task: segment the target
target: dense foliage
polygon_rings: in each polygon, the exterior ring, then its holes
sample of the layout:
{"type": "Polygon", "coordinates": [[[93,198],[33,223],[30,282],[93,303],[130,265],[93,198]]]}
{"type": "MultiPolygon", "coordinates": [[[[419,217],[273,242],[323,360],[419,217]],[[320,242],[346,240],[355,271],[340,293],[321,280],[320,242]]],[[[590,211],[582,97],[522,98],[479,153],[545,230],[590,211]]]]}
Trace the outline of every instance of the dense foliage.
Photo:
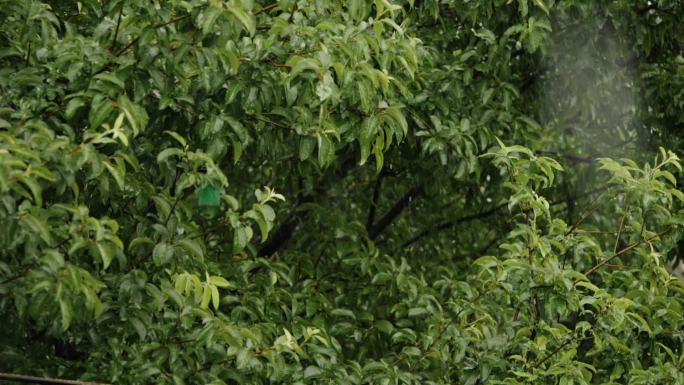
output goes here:
{"type": "Polygon", "coordinates": [[[126,384],[608,384],[684,384],[684,285],[667,272],[682,236],[684,194],[675,187],[682,171],[676,153],[684,147],[684,24],[684,5],[680,1],[478,0],[347,0],[149,0],[0,0],[0,323],[0,371],[126,384]]]}

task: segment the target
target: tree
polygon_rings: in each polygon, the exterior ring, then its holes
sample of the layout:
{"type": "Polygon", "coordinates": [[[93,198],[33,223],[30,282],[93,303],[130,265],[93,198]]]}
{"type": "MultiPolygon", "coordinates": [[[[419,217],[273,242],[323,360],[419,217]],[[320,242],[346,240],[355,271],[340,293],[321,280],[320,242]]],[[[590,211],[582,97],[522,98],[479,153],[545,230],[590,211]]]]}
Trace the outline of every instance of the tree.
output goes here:
{"type": "Polygon", "coordinates": [[[595,2],[535,0],[347,1],[87,0],[79,1],[0,0],[0,320],[9,327],[0,331],[0,371],[126,384],[154,383],[509,384],[667,384],[684,382],[684,285],[666,272],[666,262],[676,257],[682,230],[684,195],[676,186],[682,170],[675,152],[681,148],[684,31],[679,20],[684,8],[678,1],[595,2]]]}

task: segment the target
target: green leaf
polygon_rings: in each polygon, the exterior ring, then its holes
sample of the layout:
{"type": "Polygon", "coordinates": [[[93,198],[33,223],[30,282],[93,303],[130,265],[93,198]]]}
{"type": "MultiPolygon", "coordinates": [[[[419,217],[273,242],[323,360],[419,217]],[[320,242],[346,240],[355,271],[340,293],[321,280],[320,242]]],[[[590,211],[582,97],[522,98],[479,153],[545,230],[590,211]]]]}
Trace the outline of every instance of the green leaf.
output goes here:
{"type": "Polygon", "coordinates": [[[90,242],[90,241],[84,239],[80,239],[73,242],[68,251],[68,255],[74,255],[75,252],[79,250],[88,246],[90,242]]]}
{"type": "Polygon", "coordinates": [[[641,330],[645,331],[650,335],[654,334],[653,333],[653,332],[647,321],[642,317],[638,314],[633,312],[626,312],[627,317],[641,330]]]}
{"type": "Polygon", "coordinates": [[[174,287],[174,291],[175,291],[180,294],[184,294],[187,286],[188,280],[187,274],[183,273],[185,274],[181,274],[176,277],[174,287]]]}
{"type": "Polygon", "coordinates": [[[266,241],[268,237],[269,226],[267,222],[265,220],[262,215],[255,215],[251,217],[255,220],[260,230],[261,239],[261,243],[267,242],[266,241]]]}
{"type": "Polygon", "coordinates": [[[415,317],[424,315],[428,313],[427,309],[423,307],[415,307],[409,309],[408,314],[409,317],[415,317]]]}
{"type": "Polygon", "coordinates": [[[195,258],[202,260],[204,259],[204,252],[201,245],[197,240],[187,238],[176,241],[177,244],[195,258]]]}
{"type": "Polygon", "coordinates": [[[317,134],[318,146],[318,161],[319,165],[324,166],[333,158],[334,154],[334,146],[328,137],[325,135],[317,134]]]}
{"type": "Polygon", "coordinates": [[[371,145],[376,136],[376,127],[377,123],[376,119],[371,117],[365,120],[364,121],[361,127],[361,132],[359,137],[360,149],[360,160],[359,164],[364,165],[370,153],[371,145]]]}
{"type": "Polygon", "coordinates": [[[165,265],[170,261],[173,256],[174,250],[169,244],[164,242],[159,242],[153,249],[153,253],[152,253],[154,261],[157,265],[165,265]]]}
{"type": "Polygon", "coordinates": [[[548,15],[549,13],[549,9],[544,0],[532,0],[535,5],[541,9],[544,13],[548,15]]]}
{"type": "Polygon", "coordinates": [[[227,60],[228,68],[230,74],[233,75],[237,74],[240,66],[240,54],[238,49],[233,40],[229,40],[226,44],[225,48],[223,52],[224,56],[227,60]]]}
{"type": "Polygon", "coordinates": [[[473,263],[483,269],[489,269],[498,265],[500,263],[499,262],[496,257],[492,256],[483,256],[474,261],[473,263]]]}
{"type": "Polygon", "coordinates": [[[213,285],[207,285],[211,287],[211,292],[212,304],[215,310],[219,310],[219,301],[220,299],[217,287],[213,285]]]}
{"type": "Polygon", "coordinates": [[[209,280],[209,282],[218,287],[224,288],[230,286],[230,285],[229,281],[222,277],[218,276],[211,276],[209,280]]]}
{"type": "Polygon", "coordinates": [[[222,4],[211,3],[202,14],[203,19],[202,22],[202,33],[206,35],[210,33],[215,26],[216,22],[219,17],[223,13],[222,4]]]}
{"type": "Polygon", "coordinates": [[[52,243],[52,238],[49,230],[46,223],[42,220],[35,217],[30,214],[25,214],[22,218],[22,223],[25,223],[29,228],[31,232],[37,235],[48,245],[52,243]]]}
{"type": "Polygon", "coordinates": [[[99,128],[106,120],[112,112],[114,108],[112,101],[105,97],[101,95],[97,95],[92,101],[90,110],[89,115],[89,120],[90,128],[95,129],[99,128]]]}
{"type": "Polygon", "coordinates": [[[107,169],[114,179],[119,189],[123,191],[125,186],[125,167],[122,161],[118,161],[116,167],[111,164],[107,159],[103,159],[102,163],[107,169]]]}
{"type": "Polygon", "coordinates": [[[402,349],[402,352],[406,355],[412,357],[416,357],[421,356],[421,352],[420,349],[417,348],[412,346],[407,346],[402,349]]]}
{"type": "Polygon", "coordinates": [[[227,5],[226,7],[228,11],[234,15],[238,19],[245,29],[249,32],[250,36],[254,36],[256,29],[256,24],[253,16],[248,14],[241,9],[235,6],[227,5]]]}
{"type": "Polygon", "coordinates": [[[389,321],[385,320],[377,320],[379,321],[375,321],[374,325],[377,329],[386,334],[390,334],[394,329],[394,326],[389,321]]]}
{"type": "Polygon", "coordinates": [[[338,308],[337,309],[333,309],[330,313],[332,315],[338,316],[351,318],[352,319],[356,319],[355,313],[348,309],[338,308]]]}
{"type": "Polygon", "coordinates": [[[233,242],[234,248],[234,252],[238,252],[242,250],[248,243],[252,239],[253,233],[252,228],[245,226],[241,226],[235,229],[233,242]]]}
{"type": "Polygon", "coordinates": [[[257,206],[257,208],[267,222],[272,222],[274,221],[276,216],[274,211],[272,207],[267,204],[262,204],[257,206]]]}
{"type": "Polygon", "coordinates": [[[142,321],[139,319],[134,317],[130,319],[130,321],[138,335],[140,339],[141,340],[145,340],[145,339],[147,332],[146,328],[142,321]]]}
{"type": "Polygon", "coordinates": [[[395,106],[385,109],[384,114],[388,116],[394,124],[394,126],[399,128],[394,130],[394,134],[397,138],[398,142],[399,141],[408,134],[408,124],[400,108],[403,106],[395,106]]]}
{"type": "Polygon", "coordinates": [[[181,136],[177,133],[173,131],[166,130],[164,133],[170,136],[180,143],[183,147],[186,147],[187,145],[187,141],[181,136]]]}
{"type": "Polygon", "coordinates": [[[85,101],[81,98],[74,98],[69,100],[66,107],[65,111],[65,115],[68,119],[72,119],[76,113],[78,109],[84,106],[85,105],[85,101]]]}
{"type": "Polygon", "coordinates": [[[157,156],[157,163],[161,163],[165,161],[168,158],[172,156],[179,156],[183,154],[184,152],[183,150],[176,148],[169,148],[162,150],[157,156]]]}
{"type": "Polygon", "coordinates": [[[210,285],[204,285],[202,295],[201,304],[200,302],[200,307],[204,309],[207,309],[211,300],[212,292],[210,285]]]}
{"type": "Polygon", "coordinates": [[[101,258],[103,262],[103,268],[106,270],[111,263],[116,253],[115,249],[109,243],[105,242],[97,242],[97,248],[99,252],[101,258]]]}
{"type": "Polygon", "coordinates": [[[168,298],[170,298],[178,307],[182,307],[184,301],[180,294],[170,288],[168,288],[164,290],[164,292],[168,298]]]}
{"type": "Polygon", "coordinates": [[[307,160],[311,155],[316,146],[316,142],[313,138],[307,137],[300,137],[299,154],[299,158],[303,161],[307,160]]]}
{"type": "Polygon", "coordinates": [[[290,71],[289,78],[292,79],[301,73],[307,70],[318,72],[320,69],[320,64],[317,60],[310,58],[293,57],[290,62],[292,63],[292,67],[290,71]]]}
{"type": "Polygon", "coordinates": [[[43,202],[42,195],[42,188],[37,180],[33,179],[29,177],[22,177],[21,182],[27,186],[31,192],[36,206],[42,206],[43,202]]]}
{"type": "Polygon", "coordinates": [[[117,75],[112,73],[104,72],[105,73],[101,73],[94,76],[94,79],[97,79],[108,82],[117,86],[121,89],[125,89],[125,84],[117,75]]]}
{"type": "Polygon", "coordinates": [[[133,131],[134,137],[147,126],[149,118],[146,111],[140,106],[131,101],[125,93],[119,96],[117,101],[119,109],[123,112],[129,125],[133,131]]]}
{"type": "Polygon", "coordinates": [[[323,373],[321,369],[315,366],[308,366],[304,371],[303,375],[305,379],[315,378],[320,377],[322,373],[323,373]]]}
{"type": "Polygon", "coordinates": [[[61,331],[66,331],[69,327],[71,323],[73,315],[72,304],[65,299],[60,296],[58,300],[60,310],[61,318],[61,331]]]}

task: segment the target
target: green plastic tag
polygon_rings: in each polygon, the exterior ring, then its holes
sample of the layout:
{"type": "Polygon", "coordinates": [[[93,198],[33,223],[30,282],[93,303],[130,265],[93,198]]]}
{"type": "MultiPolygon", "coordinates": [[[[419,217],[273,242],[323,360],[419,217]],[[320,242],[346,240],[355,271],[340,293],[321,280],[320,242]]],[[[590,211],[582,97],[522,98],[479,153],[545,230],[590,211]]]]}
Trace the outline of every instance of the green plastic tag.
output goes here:
{"type": "Polygon", "coordinates": [[[197,191],[197,205],[202,213],[208,214],[211,216],[214,216],[210,214],[215,214],[219,207],[221,203],[221,197],[217,188],[211,183],[208,183],[203,186],[197,191]]]}

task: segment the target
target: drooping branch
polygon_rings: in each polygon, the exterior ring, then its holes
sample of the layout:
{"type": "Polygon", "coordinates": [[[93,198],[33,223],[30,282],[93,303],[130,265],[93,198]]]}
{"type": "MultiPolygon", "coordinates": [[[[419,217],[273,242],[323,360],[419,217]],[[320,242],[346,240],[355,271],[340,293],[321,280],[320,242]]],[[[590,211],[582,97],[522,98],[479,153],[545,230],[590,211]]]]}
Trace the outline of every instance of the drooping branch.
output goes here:
{"type": "Polygon", "coordinates": [[[420,185],[410,189],[393,205],[377,223],[371,226],[368,232],[369,238],[374,239],[378,237],[410,203],[412,199],[417,197],[423,194],[423,187],[420,185]]]}

